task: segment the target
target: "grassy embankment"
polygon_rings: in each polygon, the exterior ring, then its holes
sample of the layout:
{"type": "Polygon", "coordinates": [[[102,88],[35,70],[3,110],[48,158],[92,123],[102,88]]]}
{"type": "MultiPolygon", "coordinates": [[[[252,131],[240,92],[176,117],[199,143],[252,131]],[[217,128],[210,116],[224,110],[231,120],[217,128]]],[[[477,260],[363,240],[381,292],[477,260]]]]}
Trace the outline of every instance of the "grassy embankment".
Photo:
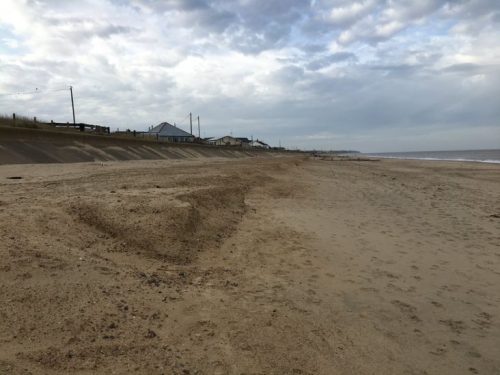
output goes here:
{"type": "Polygon", "coordinates": [[[35,128],[44,128],[47,126],[43,126],[37,122],[36,124],[34,120],[35,119],[24,116],[20,116],[16,115],[15,121],[12,116],[6,115],[0,115],[0,126],[12,127],[35,128]]]}

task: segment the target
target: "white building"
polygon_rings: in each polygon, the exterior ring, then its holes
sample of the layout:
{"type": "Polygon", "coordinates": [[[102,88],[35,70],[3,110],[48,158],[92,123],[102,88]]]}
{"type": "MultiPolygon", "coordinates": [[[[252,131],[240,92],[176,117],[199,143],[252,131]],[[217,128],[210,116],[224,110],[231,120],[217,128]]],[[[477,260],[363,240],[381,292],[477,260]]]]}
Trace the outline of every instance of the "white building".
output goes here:
{"type": "Polygon", "coordinates": [[[266,149],[270,149],[270,146],[267,144],[257,139],[258,140],[251,141],[250,144],[251,147],[262,148],[266,149]]]}

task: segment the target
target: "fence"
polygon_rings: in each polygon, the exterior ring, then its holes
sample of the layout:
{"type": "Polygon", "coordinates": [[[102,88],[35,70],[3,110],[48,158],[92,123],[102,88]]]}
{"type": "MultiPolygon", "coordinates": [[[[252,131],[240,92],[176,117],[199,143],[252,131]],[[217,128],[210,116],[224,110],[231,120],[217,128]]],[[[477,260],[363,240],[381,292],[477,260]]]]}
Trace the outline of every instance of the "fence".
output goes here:
{"type": "Polygon", "coordinates": [[[50,122],[46,122],[38,121],[36,115],[32,120],[29,118],[24,116],[20,117],[16,117],[16,113],[13,113],[12,118],[7,120],[4,116],[3,118],[4,122],[9,122],[12,126],[16,127],[43,128],[59,128],[79,130],[81,132],[89,132],[97,134],[110,134],[110,128],[108,127],[98,125],[82,123],[66,123],[54,122],[52,119],[50,122]]]}

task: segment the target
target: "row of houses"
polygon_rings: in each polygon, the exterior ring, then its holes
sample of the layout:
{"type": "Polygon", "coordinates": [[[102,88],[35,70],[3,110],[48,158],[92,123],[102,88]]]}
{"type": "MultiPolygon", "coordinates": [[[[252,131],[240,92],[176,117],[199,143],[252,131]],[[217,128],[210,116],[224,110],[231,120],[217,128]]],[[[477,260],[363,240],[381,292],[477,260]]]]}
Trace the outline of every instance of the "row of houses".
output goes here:
{"type": "Polygon", "coordinates": [[[182,143],[197,142],[214,145],[223,146],[236,146],[248,148],[253,147],[267,149],[271,148],[269,145],[262,141],[239,137],[226,136],[218,138],[197,138],[193,135],[167,122],[163,122],[156,126],[149,128],[146,135],[154,137],[165,141],[182,143]]]}
{"type": "Polygon", "coordinates": [[[271,147],[267,144],[257,139],[255,140],[251,140],[244,137],[239,137],[225,136],[220,138],[205,138],[204,140],[207,144],[211,144],[221,146],[231,146],[250,147],[254,147],[268,149],[271,147]]]}

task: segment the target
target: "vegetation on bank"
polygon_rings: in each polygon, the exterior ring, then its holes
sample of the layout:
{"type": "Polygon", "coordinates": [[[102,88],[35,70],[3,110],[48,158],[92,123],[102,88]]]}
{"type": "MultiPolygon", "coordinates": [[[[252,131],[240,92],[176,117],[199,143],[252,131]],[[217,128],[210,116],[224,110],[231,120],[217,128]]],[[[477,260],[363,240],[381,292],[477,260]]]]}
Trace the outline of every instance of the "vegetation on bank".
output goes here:
{"type": "Polygon", "coordinates": [[[0,115],[0,126],[18,127],[29,128],[45,128],[35,121],[34,118],[30,118],[25,116],[20,116],[16,115],[15,118],[11,115],[10,116],[6,115],[0,115]]]}

